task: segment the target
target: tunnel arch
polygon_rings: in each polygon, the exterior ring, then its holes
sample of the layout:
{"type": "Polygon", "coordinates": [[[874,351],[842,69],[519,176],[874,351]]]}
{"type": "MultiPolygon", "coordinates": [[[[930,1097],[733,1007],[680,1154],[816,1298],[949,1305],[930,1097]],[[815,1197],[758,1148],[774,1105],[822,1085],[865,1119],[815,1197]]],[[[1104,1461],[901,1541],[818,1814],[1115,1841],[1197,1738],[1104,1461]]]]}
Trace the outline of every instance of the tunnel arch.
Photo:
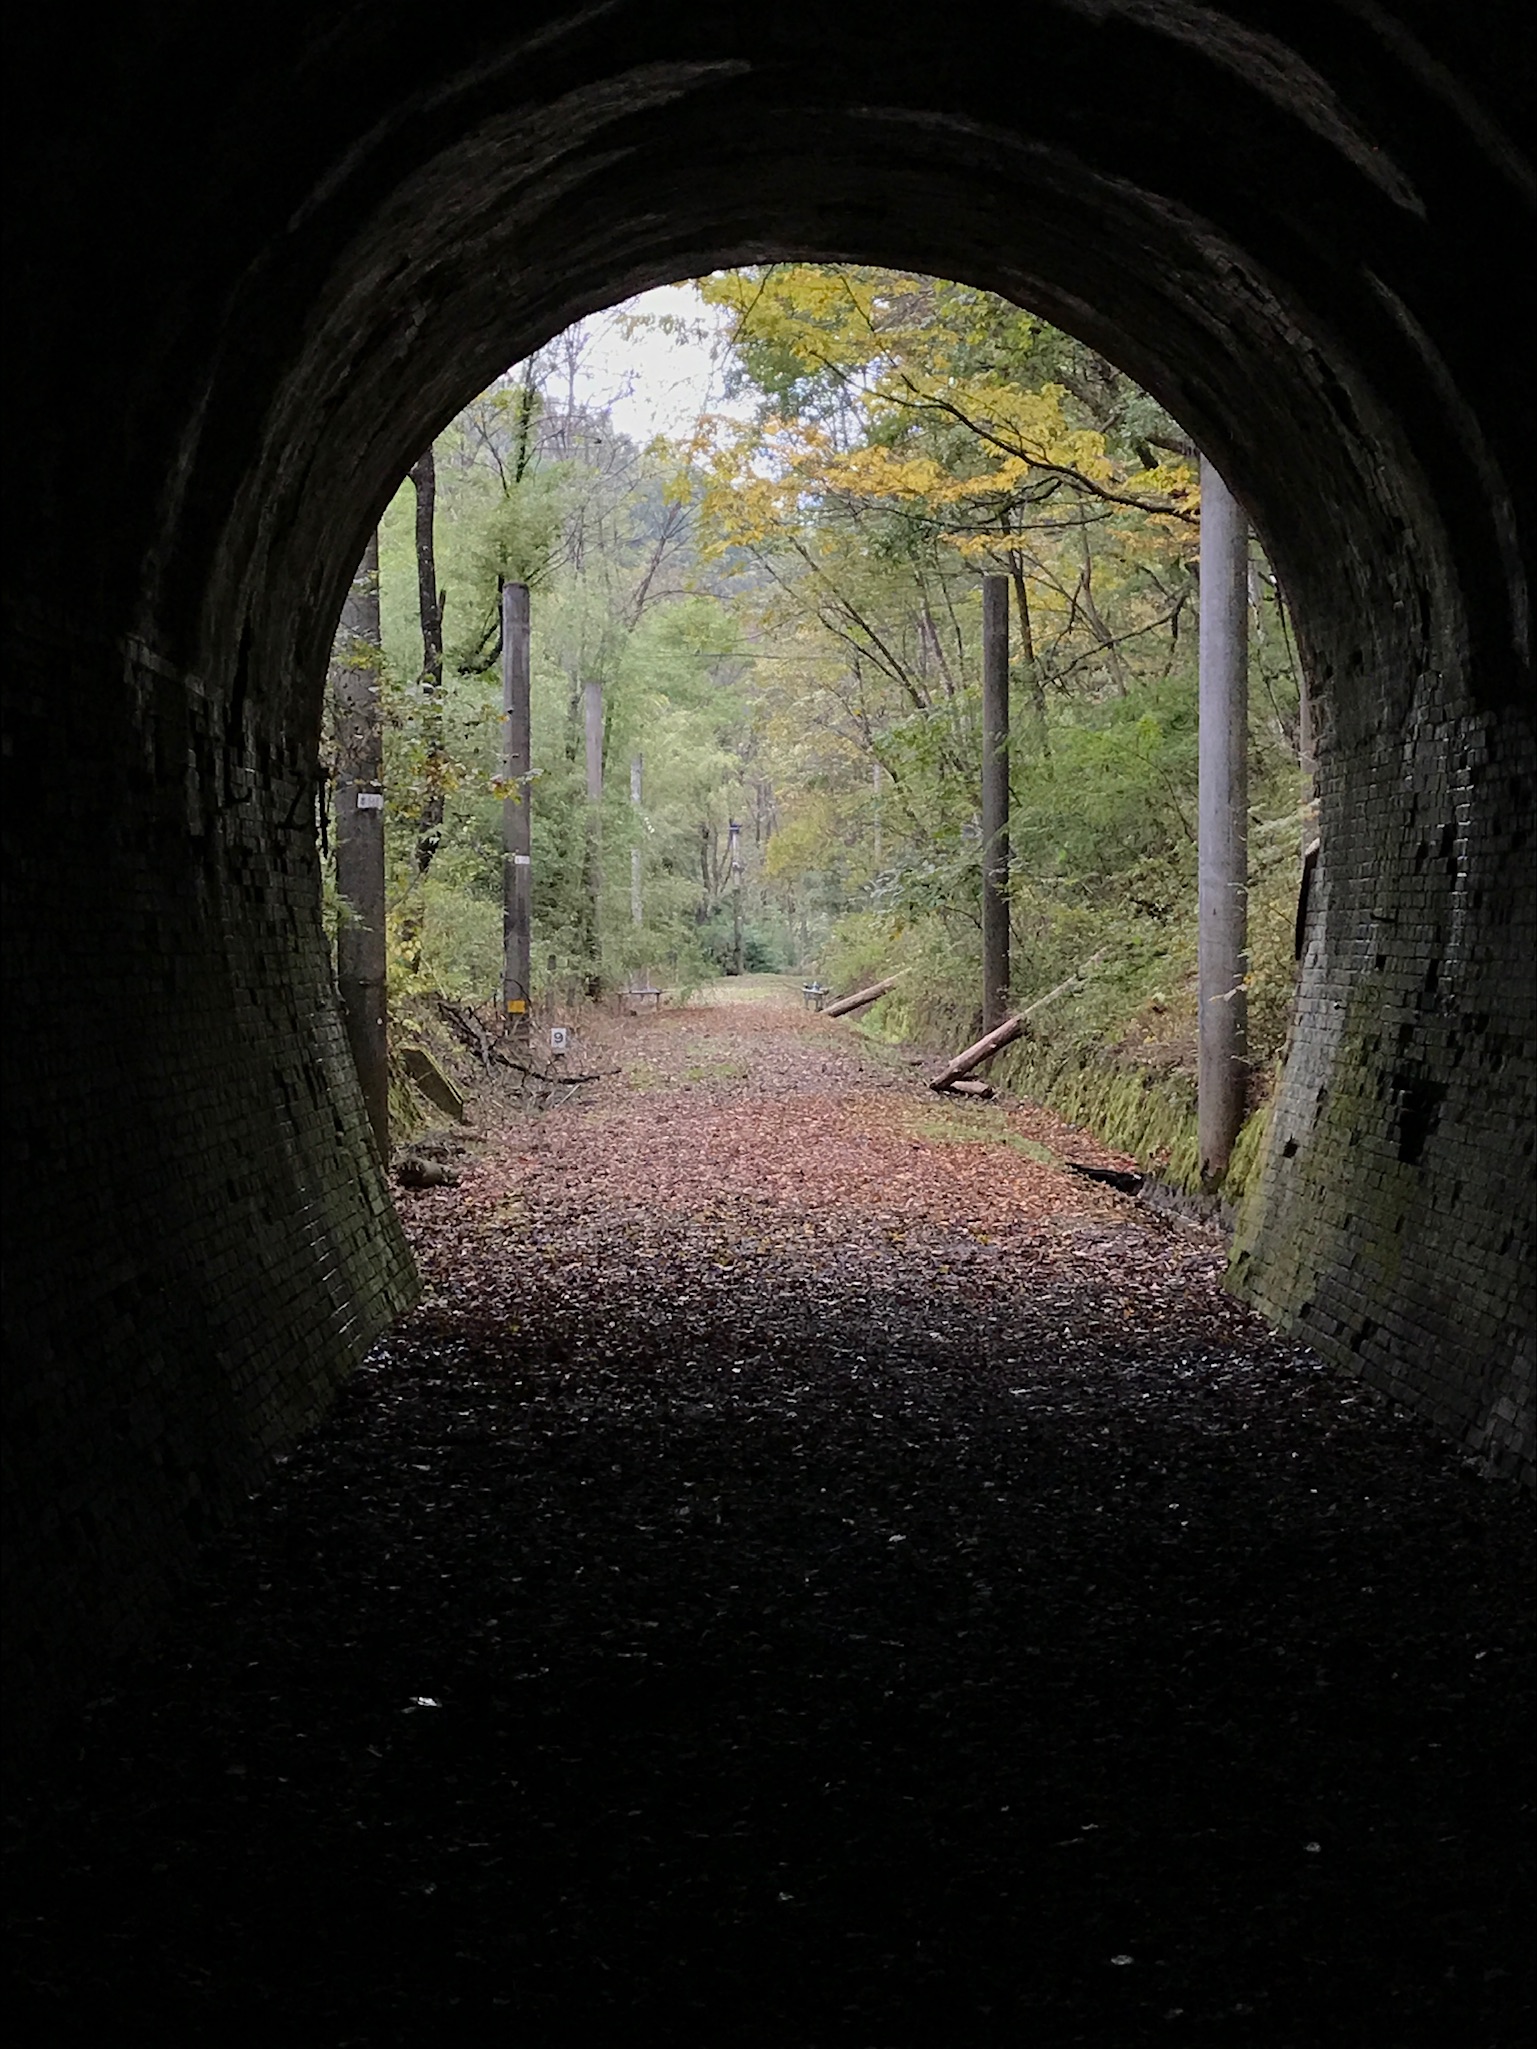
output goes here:
{"type": "Polygon", "coordinates": [[[583,313],[656,283],[751,259],[860,260],[955,276],[1015,299],[1102,349],[1180,417],[1246,501],[1293,600],[1321,719],[1322,898],[1267,1168],[1239,1250],[1244,1286],[1271,1315],[1495,1461],[1530,1472],[1531,893],[1530,416],[1519,410],[1521,323],[1494,285],[1530,232],[1534,181],[1517,151],[1529,37],[1514,6],[1463,24],[1429,8],[1348,0],[1308,17],[1256,0],[1043,0],[1008,26],[922,13],[902,32],[874,5],[524,7],[296,4],[244,22],[123,20],[81,70],[41,28],[33,129],[22,128],[11,259],[26,288],[28,372],[12,432],[17,498],[31,513],[8,556],[7,879],[15,931],[34,935],[15,1013],[29,1051],[13,1114],[14,1525],[8,1551],[40,1699],[138,1632],[198,1541],[284,1449],[413,1286],[341,1044],[322,946],[310,815],[325,648],[365,531],[426,441],[502,367],[583,313]],[[110,365],[107,419],[79,404],[110,365]]]}

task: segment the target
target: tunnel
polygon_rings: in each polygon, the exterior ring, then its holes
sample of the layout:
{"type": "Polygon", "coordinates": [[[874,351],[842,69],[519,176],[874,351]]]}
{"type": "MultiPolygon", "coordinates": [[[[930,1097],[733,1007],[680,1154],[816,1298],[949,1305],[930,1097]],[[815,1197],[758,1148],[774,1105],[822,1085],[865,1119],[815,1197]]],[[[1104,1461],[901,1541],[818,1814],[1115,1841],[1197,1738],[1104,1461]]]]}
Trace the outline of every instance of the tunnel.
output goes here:
{"type": "Polygon", "coordinates": [[[322,930],[315,825],[322,681],[332,628],[368,528],[427,441],[497,372],[578,317],[650,285],[752,260],[860,260],[948,275],[1008,296],[1099,349],[1156,395],[1230,479],[1284,582],[1318,711],[1322,852],[1289,1056],[1233,1268],[1247,1298],[1331,1363],[1422,1414],[1489,1469],[1530,1477],[1534,741],[1528,584],[1534,463],[1525,322],[1509,283],[1532,229],[1529,11],[1351,0],[1302,11],[1267,0],[1051,0],[985,17],[840,4],[378,5],[288,4],[249,11],[120,9],[84,40],[56,13],[18,32],[7,275],[12,300],[5,710],[10,1077],[7,1117],[7,1578],[19,1713],[35,1721],[145,1632],[198,1550],[310,1424],[417,1285],[348,1065],[322,930]]]}

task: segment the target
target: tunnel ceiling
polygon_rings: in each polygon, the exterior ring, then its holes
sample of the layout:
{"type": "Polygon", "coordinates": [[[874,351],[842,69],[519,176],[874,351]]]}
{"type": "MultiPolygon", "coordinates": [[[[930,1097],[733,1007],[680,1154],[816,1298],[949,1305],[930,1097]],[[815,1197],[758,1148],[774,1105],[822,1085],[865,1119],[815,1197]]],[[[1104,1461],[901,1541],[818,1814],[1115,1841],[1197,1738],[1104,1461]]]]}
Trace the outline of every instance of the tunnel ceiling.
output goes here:
{"type": "MultiPolygon", "coordinates": [[[[321,7],[127,16],[87,53],[35,67],[54,82],[24,164],[37,199],[17,234],[29,307],[74,346],[51,350],[27,417],[52,443],[74,430],[67,470],[81,523],[104,520],[139,543],[91,566],[110,614],[177,663],[214,674],[244,640],[264,655],[258,693],[316,679],[341,590],[367,526],[426,440],[503,366],[579,315],[648,284],[744,260],[793,257],[876,261],[956,276],[1014,297],[1101,348],[1154,392],[1228,472],[1261,528],[1304,621],[1360,607],[1364,639],[1396,610],[1427,615],[1445,657],[1474,636],[1478,688],[1496,700],[1517,686],[1527,635],[1519,484],[1496,452],[1518,370],[1515,329],[1487,322],[1488,274],[1517,248],[1532,176],[1515,149],[1517,73],[1493,9],[1461,25],[1439,8],[1202,6],[1175,0],[1039,0],[1004,22],[864,6],[321,7]],[[1414,535],[1419,587],[1391,584],[1405,531],[1414,535]],[[75,308],[85,282],[100,319],[81,327],[75,308]]],[[[78,607],[83,564],[29,564],[29,588],[78,607]]]]}

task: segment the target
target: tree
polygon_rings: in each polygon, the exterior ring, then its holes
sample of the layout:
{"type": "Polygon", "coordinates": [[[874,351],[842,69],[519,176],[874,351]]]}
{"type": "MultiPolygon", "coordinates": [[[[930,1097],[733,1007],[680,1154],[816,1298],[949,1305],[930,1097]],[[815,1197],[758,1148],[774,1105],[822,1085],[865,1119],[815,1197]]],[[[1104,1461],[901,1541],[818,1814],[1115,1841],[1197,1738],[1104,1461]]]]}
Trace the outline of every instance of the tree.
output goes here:
{"type": "Polygon", "coordinates": [[[435,524],[437,487],[435,453],[430,445],[409,474],[416,498],[415,539],[419,622],[423,652],[420,676],[426,753],[424,785],[417,824],[416,866],[421,875],[427,874],[439,843],[444,812],[446,760],[441,701],[444,656],[442,627],[447,594],[438,585],[435,524]]]}

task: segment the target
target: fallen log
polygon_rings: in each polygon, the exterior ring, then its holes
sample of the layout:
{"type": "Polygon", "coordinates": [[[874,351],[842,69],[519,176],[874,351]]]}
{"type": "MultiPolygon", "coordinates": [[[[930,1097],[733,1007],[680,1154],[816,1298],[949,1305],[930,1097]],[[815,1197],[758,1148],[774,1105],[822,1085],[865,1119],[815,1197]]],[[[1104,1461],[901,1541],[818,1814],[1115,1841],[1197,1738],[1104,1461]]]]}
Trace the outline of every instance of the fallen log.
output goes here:
{"type": "Polygon", "coordinates": [[[953,1090],[955,1083],[1019,1036],[1028,1020],[1037,1012],[1058,997],[1077,986],[1084,974],[1103,957],[1104,949],[1100,949],[1062,982],[1039,998],[1022,1012],[1004,1021],[992,1032],[960,1053],[928,1085],[937,1093],[953,1090]]]}
{"type": "Polygon", "coordinates": [[[945,1092],[971,1097],[980,1100],[986,1100],[994,1097],[995,1091],[991,1083],[979,1080],[960,1080],[951,1083],[945,1092]]]}
{"type": "Polygon", "coordinates": [[[1023,1029],[1023,1018],[1017,1015],[1007,1019],[992,1031],[957,1055],[929,1084],[932,1091],[943,1092],[951,1089],[955,1083],[1015,1039],[1023,1029]]]}
{"type": "Polygon", "coordinates": [[[901,977],[905,970],[826,1006],[822,1014],[828,1017],[835,1017],[851,1013],[872,1003],[891,989],[901,977]]]}

